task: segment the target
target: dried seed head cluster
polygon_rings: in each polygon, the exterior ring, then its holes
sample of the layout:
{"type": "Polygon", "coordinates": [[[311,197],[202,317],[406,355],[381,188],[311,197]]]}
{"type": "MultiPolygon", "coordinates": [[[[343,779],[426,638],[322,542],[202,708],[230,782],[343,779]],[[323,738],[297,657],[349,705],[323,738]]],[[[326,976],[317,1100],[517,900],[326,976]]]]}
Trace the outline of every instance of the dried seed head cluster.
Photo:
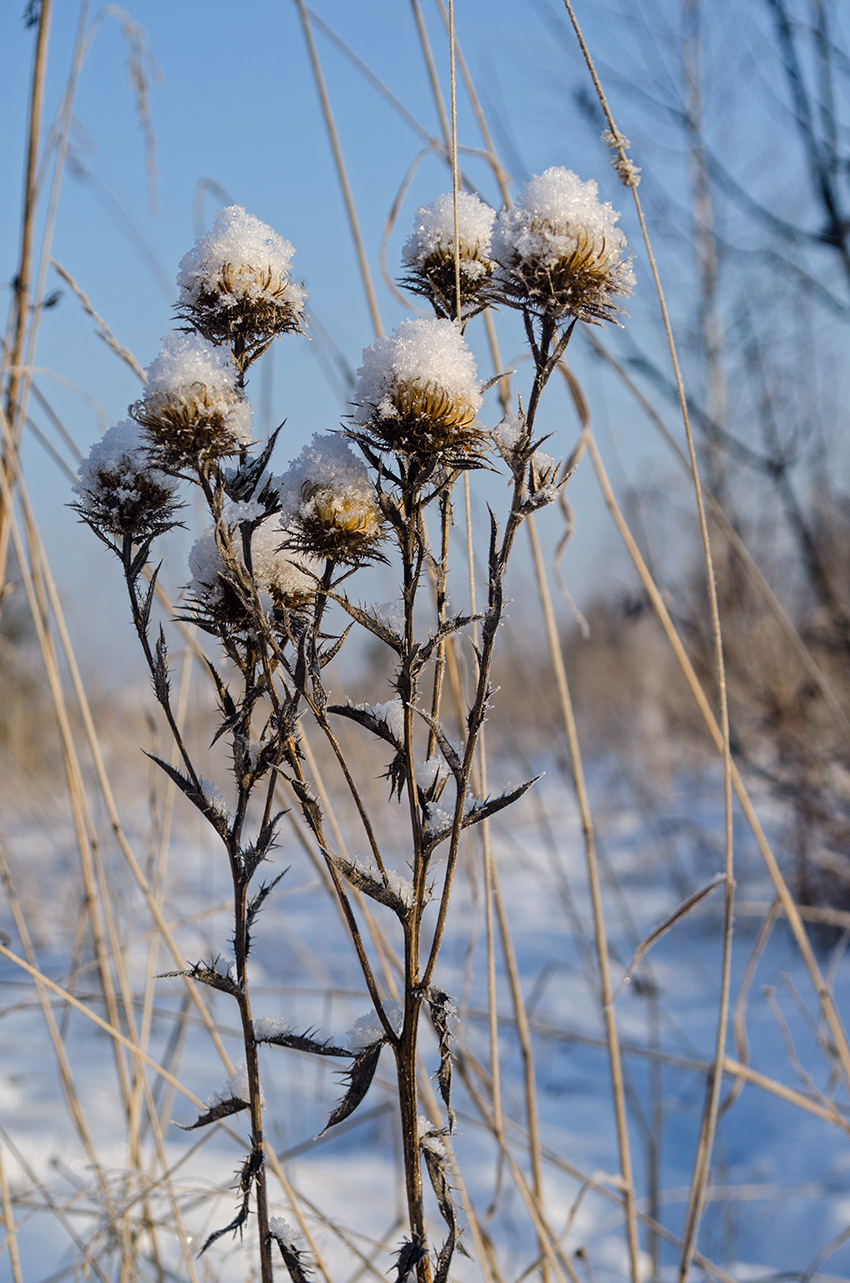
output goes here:
{"type": "Polygon", "coordinates": [[[371,442],[379,449],[388,449],[407,457],[440,458],[449,464],[480,453],[484,439],[475,421],[483,400],[476,374],[475,361],[457,325],[446,319],[407,320],[389,336],[382,337],[364,351],[355,386],[354,422],[364,427],[371,442]]]}
{"type": "MultiPolygon", "coordinates": [[[[244,594],[239,584],[240,572],[246,569],[241,523],[256,519],[253,509],[259,505],[235,505],[226,514],[217,536],[215,527],[209,527],[191,548],[188,568],[193,576],[188,591],[198,617],[239,631],[251,625],[244,594]],[[222,536],[236,564],[228,568],[219,543],[222,536]]],[[[250,530],[251,575],[264,607],[301,611],[314,594],[322,563],[300,552],[292,552],[287,545],[293,540],[291,531],[288,538],[273,515],[250,530]]]]}
{"type": "Polygon", "coordinates": [[[301,330],[306,292],[291,279],[290,264],[295,247],[260,220],[236,205],[217,211],[212,229],[181,260],[178,277],[179,294],[178,313],[204,336],[216,342],[231,342],[241,351],[264,347],[278,334],[301,330]]]}
{"type": "Polygon", "coordinates": [[[164,531],[172,524],[177,505],[176,496],[177,481],[152,465],[138,425],[131,420],[125,420],[109,429],[101,440],[96,443],[78,469],[79,483],[74,489],[78,498],[73,506],[88,523],[99,531],[118,537],[131,536],[137,541],[164,531]]]}
{"type": "Polygon", "coordinates": [[[165,339],[163,349],[147,370],[147,384],[143,397],[130,408],[131,415],[144,429],[157,461],[170,469],[179,469],[198,463],[238,454],[251,444],[252,410],[238,388],[238,372],[226,348],[218,346],[197,334],[172,331],[165,339]]]}
{"type": "Polygon", "coordinates": [[[630,294],[635,281],[623,234],[615,225],[619,216],[608,202],[599,202],[596,181],[582,182],[572,171],[554,166],[528,182],[515,209],[503,211],[497,218],[493,234],[493,256],[497,263],[493,281],[493,297],[498,301],[558,320],[569,316],[593,323],[612,319],[619,309],[612,299],[630,294]]]}
{"type": "MultiPolygon", "coordinates": [[[[408,271],[402,282],[411,292],[426,296],[441,316],[450,317],[456,309],[455,232],[453,199],[451,194],[443,194],[429,204],[416,210],[414,230],[403,248],[402,259],[408,271]]],[[[482,303],[493,268],[490,252],[491,235],[495,212],[474,194],[459,191],[457,200],[461,309],[464,316],[474,312],[482,303]]]]}
{"type": "Polygon", "coordinates": [[[359,563],[374,555],[382,535],[382,519],[373,485],[364,464],[352,451],[340,433],[314,435],[312,444],[306,447],[278,483],[281,505],[281,522],[295,530],[299,545],[336,563],[359,563]]]}

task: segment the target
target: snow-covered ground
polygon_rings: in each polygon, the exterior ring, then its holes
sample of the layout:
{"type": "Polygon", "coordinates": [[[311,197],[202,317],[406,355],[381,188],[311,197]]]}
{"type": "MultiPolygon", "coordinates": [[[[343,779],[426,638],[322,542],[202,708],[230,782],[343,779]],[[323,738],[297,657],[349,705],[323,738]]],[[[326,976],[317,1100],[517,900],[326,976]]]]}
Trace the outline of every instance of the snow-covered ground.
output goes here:
{"type": "MultiPolygon", "coordinates": [[[[582,837],[571,790],[553,769],[518,806],[497,816],[490,828],[533,1036],[548,1223],[581,1278],[602,1283],[627,1277],[627,1259],[615,1174],[619,1168],[582,837]]],[[[17,1242],[25,1283],[70,1277],[86,1257],[111,1278],[112,1217],[132,1198],[157,1223],[163,1277],[189,1278],[149,1127],[142,1132],[143,1179],[135,1173],[110,1037],[53,996],[54,1040],[29,976],[0,958],[0,1148],[17,1224],[17,1242]]],[[[850,1132],[759,1086],[728,1076],[699,1251],[735,1280],[850,1277],[850,1132]]],[[[720,970],[722,891],[715,891],[657,942],[615,1002],[625,1062],[638,1205],[674,1234],[681,1232],[716,1028],[720,970]]],[[[402,1233],[402,1185],[388,1051],[372,1090],[348,1123],[315,1140],[341,1091],[332,1061],[270,1047],[263,1050],[267,1130],[333,1280],[386,1276],[402,1233]]],[[[612,760],[591,771],[615,982],[645,936],[721,868],[719,788],[713,775],[680,778],[673,795],[647,813],[612,760]]],[[[537,1242],[521,1197],[476,1106],[475,1096],[490,1101],[484,921],[479,848],[472,843],[456,886],[437,982],[459,1002],[455,1152],[465,1188],[491,1237],[503,1279],[518,1279],[535,1260],[537,1242]]],[[[256,1013],[339,1042],[369,1004],[344,927],[308,856],[285,825],[272,865],[290,869],[259,919],[252,981],[256,1013]]],[[[65,986],[78,950],[73,992],[91,1009],[106,1014],[87,939],[76,939],[81,899],[78,858],[62,815],[22,804],[7,811],[4,841],[15,885],[35,928],[34,948],[41,971],[65,986]]],[[[812,985],[786,924],[779,917],[750,976],[745,1020],[749,1062],[756,1071],[809,1097],[833,1095],[848,1120],[847,1097],[835,1084],[812,985]]],[[[186,961],[228,953],[228,876],[220,856],[178,803],[165,883],[164,912],[186,961]]],[[[239,1115],[222,1125],[187,1134],[167,1125],[162,1149],[183,1219],[196,1247],[235,1213],[234,1175],[245,1154],[239,1115]]],[[[152,1010],[148,1052],[203,1101],[222,1089],[229,1076],[180,979],[159,979],[152,1010]]],[[[175,966],[163,945],[150,952],[150,915],[104,825],[102,852],[140,1019],[146,979],[175,966]]],[[[522,1062],[500,945],[497,949],[501,1088],[508,1140],[521,1171],[529,1175],[522,1062]]],[[[250,1225],[244,1245],[225,1236],[196,1265],[198,1278],[244,1279],[252,1258],[250,1225]]],[[[738,897],[746,904],[770,902],[772,890],[739,816],[738,897]]],[[[734,938],[733,1009],[758,939],[759,920],[743,915],[734,938]]],[[[150,873],[155,852],[145,798],[129,804],[125,818],[139,859],[150,873]]],[[[228,996],[203,990],[233,1063],[241,1059],[234,1011],[228,996]]],[[[150,1072],[147,1076],[163,1119],[189,1124],[197,1111],[150,1072]]],[[[850,993],[842,943],[833,938],[818,960],[833,980],[840,1010],[850,993]]],[[[158,1278],[146,1234],[136,1249],[142,1277],[158,1278]]],[[[664,1244],[657,1248],[661,1278],[675,1278],[676,1249],[664,1244]]],[[[476,1260],[455,1256],[453,1278],[481,1279],[476,1260]]],[[[274,1212],[294,1222],[292,1207],[272,1177],[274,1212]]],[[[24,947],[6,907],[0,923],[17,955],[24,947]]],[[[426,1032],[422,1043],[428,1072],[437,1070],[436,1041],[426,1032]]],[[[646,1278],[651,1278],[652,1239],[643,1229],[646,1278]]],[[[373,904],[391,941],[397,920],[373,904]]],[[[0,1278],[11,1277],[8,1248],[0,1257],[0,1278]]],[[[730,1032],[728,1055],[742,1056],[730,1032]]],[[[442,1239],[435,1205],[433,1238],[442,1239]]],[[[774,832],[782,818],[767,808],[774,832]]]]}

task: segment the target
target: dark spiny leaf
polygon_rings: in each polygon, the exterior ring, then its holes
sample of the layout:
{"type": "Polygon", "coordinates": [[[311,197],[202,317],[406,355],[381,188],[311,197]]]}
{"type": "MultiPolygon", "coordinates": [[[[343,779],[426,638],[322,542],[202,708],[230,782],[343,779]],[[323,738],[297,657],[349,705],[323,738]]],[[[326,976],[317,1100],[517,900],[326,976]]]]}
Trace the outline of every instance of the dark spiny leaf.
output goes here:
{"type": "Polygon", "coordinates": [[[419,1235],[413,1234],[410,1240],[405,1239],[398,1250],[396,1266],[397,1273],[395,1283],[406,1283],[418,1264],[427,1254],[419,1235]]]}
{"type": "Polygon", "coordinates": [[[246,929],[250,930],[267,897],[289,870],[285,869],[269,883],[263,883],[249,902],[246,909],[246,929]]]}
{"type": "Polygon", "coordinates": [[[215,964],[220,960],[216,958],[211,963],[201,962],[194,963],[187,970],[162,973],[156,978],[188,977],[233,996],[238,996],[240,992],[239,986],[229,975],[225,975],[216,970],[215,964]]]}
{"type": "Polygon", "coordinates": [[[159,571],[161,567],[161,563],[152,571],[150,580],[143,600],[140,606],[139,613],[140,628],[143,633],[147,633],[152,606],[154,600],[159,571]]]}
{"type": "Polygon", "coordinates": [[[153,676],[153,682],[155,695],[158,701],[163,707],[167,707],[169,701],[170,691],[167,657],[167,649],[164,631],[160,625],[160,632],[156,644],[156,651],[153,676]]]}
{"type": "Polygon", "coordinates": [[[206,661],[216,687],[220,706],[225,717],[229,719],[235,717],[237,710],[236,706],[223,679],[211,661],[208,658],[206,661]]]}
{"type": "Polygon", "coordinates": [[[483,801],[476,801],[464,817],[464,825],[477,823],[491,816],[519,799],[542,776],[538,775],[514,789],[503,793],[493,798],[488,798],[483,801]]]}
{"type": "Polygon", "coordinates": [[[295,793],[299,800],[305,818],[314,834],[319,835],[322,827],[322,812],[319,802],[312,794],[306,784],[294,777],[290,782],[295,793]]]}
{"type": "Polygon", "coordinates": [[[275,1230],[270,1230],[270,1236],[278,1245],[285,1265],[293,1283],[307,1283],[311,1272],[301,1259],[302,1251],[291,1240],[275,1230]]]}
{"type": "Polygon", "coordinates": [[[461,760],[457,752],[448,739],[438,722],[422,709],[417,708],[416,710],[432,731],[448,766],[456,780],[462,783],[463,775],[463,769],[461,760]]]}
{"type": "Polygon", "coordinates": [[[335,658],[347,638],[353,627],[353,623],[344,630],[341,636],[337,638],[331,646],[320,651],[318,655],[318,661],[319,665],[322,669],[335,658]]]}
{"type": "Polygon", "coordinates": [[[343,1077],[343,1081],[348,1080],[348,1087],[344,1096],[330,1115],[327,1123],[320,1135],[324,1135],[330,1128],[342,1122],[352,1114],[366,1096],[376,1073],[382,1047],[386,1039],[382,1038],[357,1053],[352,1064],[343,1077]]]}
{"type": "Polygon", "coordinates": [[[199,1116],[193,1124],[185,1125],[175,1122],[175,1126],[182,1130],[188,1131],[200,1128],[248,1108],[250,1103],[234,1096],[211,1106],[207,1111],[199,1116]]]}
{"type": "Polygon", "coordinates": [[[329,1042],[321,1042],[311,1037],[309,1030],[302,1034],[298,1034],[291,1030],[286,1030],[279,1033],[255,1038],[258,1043],[280,1046],[317,1055],[354,1059],[354,1053],[349,1049],[336,1046],[329,1042]]]}
{"type": "Polygon", "coordinates": [[[198,1255],[202,1256],[212,1244],[227,1233],[232,1232],[235,1238],[236,1232],[241,1232],[248,1218],[250,1194],[246,1192],[241,1206],[232,1222],[223,1228],[213,1233],[207,1238],[198,1255]]]}
{"type": "Polygon", "coordinates": [[[458,614],[447,620],[420,648],[415,666],[417,672],[427,663],[438,646],[450,636],[463,629],[473,622],[480,622],[483,618],[483,614],[478,613],[470,615],[458,614]]]}
{"type": "Polygon", "coordinates": [[[328,706],[328,712],[349,718],[370,731],[375,735],[393,746],[396,750],[400,751],[402,747],[396,740],[390,730],[385,719],[376,715],[371,707],[361,707],[348,704],[346,705],[334,705],[328,706]]]}
{"type": "Polygon", "coordinates": [[[157,763],[205,817],[222,837],[226,837],[227,831],[227,820],[225,816],[213,807],[205,796],[197,790],[192,782],[178,770],[157,756],[142,750],[150,759],[157,763]]]}
{"type": "Polygon", "coordinates": [[[404,644],[402,640],[394,631],[377,619],[374,615],[350,602],[344,595],[328,592],[328,596],[337,603],[357,622],[389,646],[400,655],[404,652],[404,644]]]}
{"type": "Polygon", "coordinates": [[[336,867],[354,887],[375,900],[389,907],[403,920],[407,917],[410,906],[394,891],[380,880],[380,874],[374,877],[352,861],[343,857],[328,854],[328,856],[336,867]]]}
{"type": "Polygon", "coordinates": [[[446,1107],[450,1134],[454,1129],[456,1119],[451,1103],[452,1077],[451,1035],[448,1023],[449,1019],[455,1012],[454,1002],[450,995],[439,989],[431,988],[427,998],[431,1020],[439,1041],[440,1063],[437,1077],[440,1092],[446,1107]]]}

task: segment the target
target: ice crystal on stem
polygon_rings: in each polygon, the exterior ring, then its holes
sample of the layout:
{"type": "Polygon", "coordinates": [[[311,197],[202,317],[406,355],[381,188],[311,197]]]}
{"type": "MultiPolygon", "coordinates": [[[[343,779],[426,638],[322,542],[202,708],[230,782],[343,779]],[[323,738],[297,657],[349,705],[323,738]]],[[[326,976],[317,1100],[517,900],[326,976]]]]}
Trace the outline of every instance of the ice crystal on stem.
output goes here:
{"type": "Polygon", "coordinates": [[[339,433],[316,434],[278,483],[281,502],[281,522],[296,531],[299,546],[333,561],[358,563],[374,554],[382,533],[382,518],[377,504],[375,490],[365,466],[339,433]]]}
{"type": "Polygon", "coordinates": [[[368,437],[380,449],[389,449],[401,455],[425,457],[441,456],[450,462],[480,452],[482,436],[475,421],[483,400],[476,374],[475,361],[457,325],[446,319],[405,320],[391,335],[382,337],[365,350],[356,381],[354,422],[366,428],[368,437]]]}
{"type": "Polygon", "coordinates": [[[142,398],[129,409],[132,416],[144,429],[155,460],[163,466],[174,470],[240,453],[251,444],[252,410],[239,391],[237,370],[227,350],[198,335],[173,331],[165,338],[163,349],[147,370],[147,384],[142,398]]]}
{"type": "Polygon", "coordinates": [[[118,537],[131,536],[138,541],[163,532],[171,527],[176,504],[177,481],[152,465],[138,425],[131,420],[125,420],[109,429],[78,468],[79,484],[73,488],[78,498],[73,506],[85,521],[98,531],[118,537]]]}
{"type": "Polygon", "coordinates": [[[555,166],[528,182],[515,209],[503,211],[497,218],[493,234],[493,256],[497,264],[493,280],[493,297],[498,301],[558,320],[571,317],[595,323],[611,319],[619,309],[612,299],[630,294],[635,281],[624,235],[615,225],[619,216],[609,202],[600,202],[596,180],[581,181],[572,171],[555,166]]]}
{"type": "MultiPolygon", "coordinates": [[[[455,232],[453,198],[449,192],[416,210],[414,230],[403,248],[402,260],[408,272],[402,283],[413,292],[426,296],[442,316],[452,317],[456,310],[455,232]]],[[[490,241],[495,212],[475,194],[458,192],[458,251],[462,314],[468,315],[477,310],[492,272],[490,241]]]]}
{"type": "Polygon", "coordinates": [[[244,208],[235,204],[217,212],[212,229],[181,260],[178,277],[180,314],[209,339],[232,344],[238,360],[245,353],[249,361],[259,354],[277,334],[301,330],[306,291],[291,279],[290,264],[295,248],[265,223],[246,212],[244,208]]]}

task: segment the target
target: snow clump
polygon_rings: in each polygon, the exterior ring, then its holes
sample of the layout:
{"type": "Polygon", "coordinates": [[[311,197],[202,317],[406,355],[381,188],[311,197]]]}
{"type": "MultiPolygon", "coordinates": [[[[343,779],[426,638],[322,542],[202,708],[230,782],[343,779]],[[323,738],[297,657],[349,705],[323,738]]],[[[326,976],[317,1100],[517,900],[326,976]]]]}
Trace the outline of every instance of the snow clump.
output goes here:
{"type": "Polygon", "coordinates": [[[583,182],[567,168],[553,167],[528,182],[515,208],[501,212],[495,223],[491,248],[497,267],[494,276],[494,291],[502,302],[559,318],[572,317],[594,322],[613,319],[612,313],[618,310],[611,298],[631,293],[634,277],[624,235],[616,226],[619,215],[608,202],[599,202],[597,183],[593,179],[583,182]]]}
{"type": "Polygon", "coordinates": [[[152,466],[138,423],[128,419],[111,427],[93,447],[78,468],[79,484],[73,488],[78,498],[74,506],[84,520],[96,528],[114,535],[149,536],[164,530],[173,514],[178,481],[152,466]]]}
{"type": "Polygon", "coordinates": [[[248,402],[243,399],[238,387],[238,372],[227,350],[196,334],[173,331],[164,339],[163,349],[147,369],[147,384],[142,398],[131,407],[130,414],[142,426],[158,458],[168,467],[179,468],[203,458],[212,459],[237,454],[252,443],[252,411],[248,402]]]}
{"type": "Polygon", "coordinates": [[[180,262],[178,278],[180,312],[209,338],[224,342],[238,335],[250,344],[273,338],[278,333],[300,329],[306,295],[303,287],[292,281],[290,266],[295,247],[265,223],[236,204],[216,212],[212,229],[196,243],[180,262]]]}
{"type": "MultiPolygon", "coordinates": [[[[384,1029],[376,1012],[372,1008],[357,1019],[347,1034],[347,1042],[350,1049],[355,1052],[360,1051],[372,1045],[385,1037],[384,1029]]],[[[403,1009],[397,1001],[391,1000],[383,1004],[385,1013],[395,1034],[400,1034],[403,1023],[403,1009]]]]}
{"type": "MultiPolygon", "coordinates": [[[[456,308],[455,235],[453,197],[448,192],[416,210],[414,229],[402,251],[402,260],[409,273],[403,283],[414,292],[427,296],[443,316],[451,316],[456,308]]],[[[495,212],[475,194],[459,191],[457,201],[458,229],[458,252],[462,309],[465,313],[478,299],[491,274],[490,241],[495,212]]]]}
{"type": "MultiPolygon", "coordinates": [[[[284,549],[285,535],[275,520],[267,520],[252,530],[250,546],[253,580],[262,604],[264,596],[269,597],[271,607],[300,609],[315,591],[316,579],[321,570],[320,563],[304,555],[284,549]]],[[[216,536],[215,527],[209,527],[194,544],[189,555],[189,567],[192,577],[188,592],[199,607],[236,623],[245,622],[245,606],[237,586],[235,573],[226,567],[216,536]]],[[[225,528],[234,559],[240,568],[245,569],[241,531],[228,510],[225,515],[225,528]]]]}
{"type": "Polygon", "coordinates": [[[368,428],[375,444],[408,455],[449,454],[473,449],[481,438],[474,421],[483,401],[474,359],[457,325],[447,319],[407,319],[391,335],[381,337],[363,352],[363,363],[357,373],[354,397],[355,403],[354,422],[368,428]]]}
{"type": "Polygon", "coordinates": [[[314,553],[339,561],[358,561],[369,555],[381,535],[382,521],[373,486],[364,463],[354,453],[340,433],[317,434],[277,483],[281,501],[281,523],[298,531],[300,545],[314,553]]]}

